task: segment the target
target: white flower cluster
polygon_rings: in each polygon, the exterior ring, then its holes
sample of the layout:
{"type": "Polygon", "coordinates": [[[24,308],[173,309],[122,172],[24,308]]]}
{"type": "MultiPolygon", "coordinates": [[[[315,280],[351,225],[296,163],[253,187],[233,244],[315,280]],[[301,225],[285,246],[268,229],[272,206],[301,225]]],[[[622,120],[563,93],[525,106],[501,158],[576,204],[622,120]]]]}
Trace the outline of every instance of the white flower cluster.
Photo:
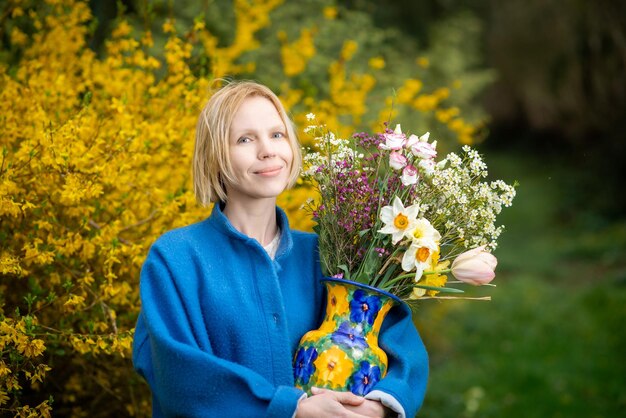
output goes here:
{"type": "MultiPolygon", "coordinates": [[[[314,138],[314,144],[316,149],[321,151],[314,151],[308,147],[304,149],[302,176],[306,178],[315,177],[319,167],[323,165],[334,165],[338,162],[359,158],[363,158],[363,154],[359,154],[353,149],[349,140],[336,137],[334,133],[330,132],[323,132],[323,134],[314,138]]],[[[310,125],[304,129],[304,133],[310,133],[318,131],[324,131],[326,126],[310,125]]]]}
{"type": "Polygon", "coordinates": [[[467,146],[463,148],[464,158],[452,152],[436,166],[430,182],[421,184],[420,197],[422,201],[431,203],[431,208],[419,214],[430,219],[437,230],[442,231],[441,245],[458,249],[447,254],[449,259],[465,249],[485,245],[494,250],[497,244],[497,239],[503,230],[503,226],[495,227],[496,216],[501,212],[502,206],[511,206],[515,193],[515,188],[500,180],[487,183],[480,180],[488,176],[486,165],[477,151],[467,146]]]}

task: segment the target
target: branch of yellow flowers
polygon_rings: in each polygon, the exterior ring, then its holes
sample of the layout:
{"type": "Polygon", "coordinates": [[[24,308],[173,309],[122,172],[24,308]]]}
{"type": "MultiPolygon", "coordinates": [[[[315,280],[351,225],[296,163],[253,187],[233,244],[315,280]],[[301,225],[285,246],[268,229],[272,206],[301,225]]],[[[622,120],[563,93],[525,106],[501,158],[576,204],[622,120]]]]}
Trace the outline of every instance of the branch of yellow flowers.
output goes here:
{"type": "Polygon", "coordinates": [[[112,310],[105,302],[101,301],[100,300],[100,305],[103,311],[103,312],[108,318],[110,322],[114,332],[114,336],[118,334],[118,330],[116,320],[112,310]]]}
{"type": "MultiPolygon", "coordinates": [[[[74,286],[68,290],[73,291],[80,287],[90,293],[93,298],[93,302],[88,306],[84,307],[81,311],[88,311],[94,307],[95,305],[99,303],[104,315],[107,317],[113,330],[113,335],[118,335],[119,333],[115,317],[112,310],[93,289],[88,286],[78,285],[80,286],[74,286]]],[[[62,262],[58,264],[71,274],[73,278],[77,279],[81,276],[62,262]]],[[[52,300],[38,307],[38,308],[31,312],[31,314],[35,314],[52,304],[55,300],[52,300]]],[[[42,325],[39,326],[63,335],[75,335],[73,334],[67,334],[59,330],[42,325]]],[[[92,334],[84,334],[88,336],[92,334]]]]}
{"type": "MultiPolygon", "coordinates": [[[[88,222],[89,225],[99,230],[102,230],[102,227],[92,219],[89,219],[88,222]]],[[[118,238],[120,242],[126,245],[131,245],[132,243],[125,239],[118,236],[117,238],[118,238]]]]}
{"type": "MultiPolygon", "coordinates": [[[[93,373],[88,373],[87,370],[83,370],[85,371],[84,375],[89,377],[94,383],[119,401],[123,401],[123,398],[118,394],[114,392],[109,388],[103,385],[100,380],[97,379],[93,373]]],[[[79,365],[84,369],[84,364],[79,365]]]]}
{"type": "Polygon", "coordinates": [[[149,215],[149,216],[133,224],[124,227],[119,230],[120,233],[142,225],[151,221],[155,216],[158,212],[158,210],[153,210],[149,215]]]}
{"type": "Polygon", "coordinates": [[[48,331],[50,332],[33,332],[31,336],[40,337],[54,335],[65,337],[69,337],[76,336],[87,338],[94,338],[106,336],[117,336],[121,334],[109,334],[87,333],[79,333],[75,332],[65,331],[48,326],[39,324],[37,324],[37,327],[48,331]]]}
{"type": "MultiPolygon", "coordinates": [[[[36,151],[37,148],[41,147],[41,143],[37,143],[32,149],[29,154],[28,160],[22,162],[10,167],[13,172],[17,172],[21,170],[21,169],[30,165],[33,158],[39,154],[36,151]]],[[[28,171],[19,175],[14,175],[13,178],[17,178],[26,177],[32,175],[28,171]]],[[[3,153],[3,163],[2,167],[4,167],[4,150],[3,153]]],[[[0,171],[0,174],[3,174],[4,171],[0,171]]],[[[9,169],[7,166],[7,173],[9,169]]]]}

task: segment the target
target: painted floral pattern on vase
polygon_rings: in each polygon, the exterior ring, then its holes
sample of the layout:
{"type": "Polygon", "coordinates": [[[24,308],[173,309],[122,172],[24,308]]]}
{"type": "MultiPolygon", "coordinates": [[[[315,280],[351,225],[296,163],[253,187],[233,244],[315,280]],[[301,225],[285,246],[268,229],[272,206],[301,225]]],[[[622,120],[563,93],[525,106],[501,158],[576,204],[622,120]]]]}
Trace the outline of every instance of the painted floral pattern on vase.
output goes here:
{"type": "Polygon", "coordinates": [[[387,369],[387,355],[378,345],[378,336],[385,317],[394,304],[399,303],[398,299],[387,293],[365,285],[340,279],[328,278],[323,281],[327,289],[326,312],[324,320],[318,329],[310,331],[303,336],[294,356],[294,374],[296,387],[304,389],[308,394],[313,386],[341,391],[350,391],[361,396],[367,394],[385,376],[387,369]]]}

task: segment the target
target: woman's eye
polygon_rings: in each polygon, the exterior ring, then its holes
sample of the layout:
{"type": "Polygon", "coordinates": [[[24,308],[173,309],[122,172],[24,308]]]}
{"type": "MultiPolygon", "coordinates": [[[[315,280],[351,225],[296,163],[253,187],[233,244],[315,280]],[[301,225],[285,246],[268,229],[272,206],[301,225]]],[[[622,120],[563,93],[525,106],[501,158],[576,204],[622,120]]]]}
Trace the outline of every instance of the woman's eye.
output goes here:
{"type": "Polygon", "coordinates": [[[284,138],[285,136],[284,134],[280,132],[277,132],[273,134],[273,138],[277,139],[284,138]]]}
{"type": "Polygon", "coordinates": [[[247,143],[251,141],[250,138],[246,137],[242,137],[238,139],[237,143],[247,143]]]}

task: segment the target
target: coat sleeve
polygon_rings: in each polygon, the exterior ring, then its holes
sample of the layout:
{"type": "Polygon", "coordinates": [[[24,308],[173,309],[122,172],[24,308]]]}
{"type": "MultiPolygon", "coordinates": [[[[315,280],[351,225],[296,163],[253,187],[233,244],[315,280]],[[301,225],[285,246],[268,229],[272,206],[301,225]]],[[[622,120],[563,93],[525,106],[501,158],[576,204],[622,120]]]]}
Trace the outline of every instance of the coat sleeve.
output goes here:
{"type": "Polygon", "coordinates": [[[140,288],[142,308],[137,324],[133,349],[133,361],[135,369],[146,379],[153,393],[153,417],[165,416],[206,417],[227,416],[292,417],[297,407],[297,402],[304,392],[291,386],[276,386],[254,371],[236,363],[217,357],[206,343],[201,347],[194,335],[194,329],[189,318],[188,309],[165,261],[153,247],[142,269],[140,288]]]}
{"type": "Polygon", "coordinates": [[[373,387],[373,391],[381,391],[390,395],[398,401],[402,407],[407,418],[413,418],[423,403],[428,379],[428,356],[424,345],[413,323],[410,308],[404,303],[390,311],[382,326],[380,335],[379,344],[388,356],[388,370],[386,376],[373,387]]]}

